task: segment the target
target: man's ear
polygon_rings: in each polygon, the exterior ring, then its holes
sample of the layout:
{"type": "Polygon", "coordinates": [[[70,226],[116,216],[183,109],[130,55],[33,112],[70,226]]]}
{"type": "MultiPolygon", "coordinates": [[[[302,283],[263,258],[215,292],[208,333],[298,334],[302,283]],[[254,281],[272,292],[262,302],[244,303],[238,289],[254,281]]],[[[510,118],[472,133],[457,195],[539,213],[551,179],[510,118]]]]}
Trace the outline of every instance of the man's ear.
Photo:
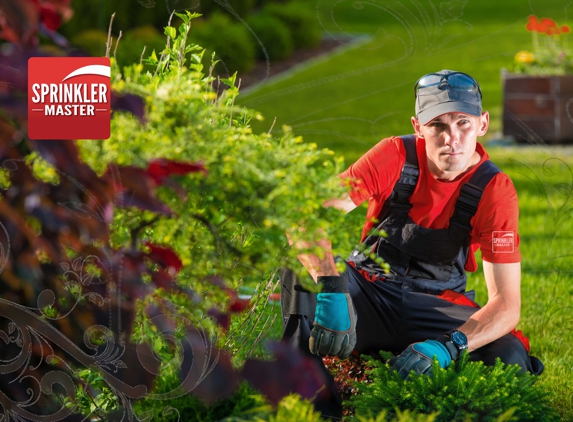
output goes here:
{"type": "Polygon", "coordinates": [[[417,136],[417,137],[422,138],[424,137],[420,130],[421,126],[422,126],[418,119],[414,117],[411,117],[411,122],[414,129],[415,133],[417,136]]]}
{"type": "Polygon", "coordinates": [[[481,136],[485,135],[489,127],[489,113],[488,111],[484,111],[481,116],[480,119],[480,125],[479,129],[478,134],[477,136],[481,136]]]}

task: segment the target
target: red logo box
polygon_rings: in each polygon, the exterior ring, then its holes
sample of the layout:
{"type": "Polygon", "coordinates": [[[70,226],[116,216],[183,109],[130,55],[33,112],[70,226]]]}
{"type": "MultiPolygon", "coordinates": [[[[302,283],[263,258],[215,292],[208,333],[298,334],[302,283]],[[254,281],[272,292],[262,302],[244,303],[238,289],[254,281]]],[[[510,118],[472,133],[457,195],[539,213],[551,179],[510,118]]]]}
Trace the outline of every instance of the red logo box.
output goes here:
{"type": "Polygon", "coordinates": [[[55,139],[61,140],[84,139],[108,139],[110,135],[110,59],[103,57],[35,57],[28,60],[28,135],[30,139],[38,140],[55,139]]]}
{"type": "Polygon", "coordinates": [[[492,236],[492,252],[497,253],[513,253],[514,251],[515,236],[513,231],[493,231],[492,236]]]}

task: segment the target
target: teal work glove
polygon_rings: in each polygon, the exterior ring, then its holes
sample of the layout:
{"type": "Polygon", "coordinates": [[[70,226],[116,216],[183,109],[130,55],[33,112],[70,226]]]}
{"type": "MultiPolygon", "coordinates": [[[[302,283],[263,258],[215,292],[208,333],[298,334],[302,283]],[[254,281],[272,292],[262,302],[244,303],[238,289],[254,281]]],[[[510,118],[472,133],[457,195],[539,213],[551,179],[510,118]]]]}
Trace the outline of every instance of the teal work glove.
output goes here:
{"type": "Polygon", "coordinates": [[[314,325],[309,338],[309,348],[311,353],[323,356],[329,355],[345,358],[352,352],[356,344],[356,328],[357,316],[350,296],[348,292],[346,278],[339,276],[319,276],[317,281],[323,285],[322,292],[318,293],[314,325]]]}
{"type": "Polygon", "coordinates": [[[402,378],[407,379],[412,370],[417,374],[426,374],[430,372],[434,356],[442,368],[447,368],[452,361],[452,357],[446,346],[439,341],[433,340],[426,340],[426,341],[409,345],[400,355],[389,360],[389,363],[394,370],[398,371],[402,378]]]}

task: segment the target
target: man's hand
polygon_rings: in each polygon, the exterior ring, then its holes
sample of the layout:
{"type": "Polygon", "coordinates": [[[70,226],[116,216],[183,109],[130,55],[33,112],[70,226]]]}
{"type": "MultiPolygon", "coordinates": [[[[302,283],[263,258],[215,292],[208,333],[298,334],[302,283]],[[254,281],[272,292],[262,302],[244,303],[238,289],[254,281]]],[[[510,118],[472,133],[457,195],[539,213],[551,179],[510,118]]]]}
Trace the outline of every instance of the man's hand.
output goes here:
{"type": "Polygon", "coordinates": [[[425,342],[415,343],[407,347],[400,355],[389,360],[389,362],[394,370],[398,371],[402,378],[406,379],[412,370],[417,374],[426,374],[430,372],[434,356],[437,358],[438,362],[442,368],[447,368],[450,364],[452,360],[452,356],[444,344],[436,340],[426,340],[425,342]]]}
{"type": "Polygon", "coordinates": [[[346,358],[353,350],[356,343],[356,324],[357,318],[346,283],[346,278],[339,276],[319,276],[317,281],[323,285],[322,292],[317,294],[317,302],[314,325],[309,340],[309,348],[312,353],[322,356],[331,355],[346,358]]]}

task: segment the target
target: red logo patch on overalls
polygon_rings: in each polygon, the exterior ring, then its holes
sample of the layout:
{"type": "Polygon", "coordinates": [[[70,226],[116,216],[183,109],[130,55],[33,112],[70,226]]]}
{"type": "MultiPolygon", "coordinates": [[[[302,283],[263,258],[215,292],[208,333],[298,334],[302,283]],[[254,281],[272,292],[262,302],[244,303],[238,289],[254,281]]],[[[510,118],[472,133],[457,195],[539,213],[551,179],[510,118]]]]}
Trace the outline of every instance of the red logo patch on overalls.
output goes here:
{"type": "Polygon", "coordinates": [[[493,231],[492,238],[492,251],[495,253],[514,253],[514,248],[515,236],[513,231],[493,231]]]}
{"type": "Polygon", "coordinates": [[[110,135],[110,59],[103,57],[33,57],[28,60],[28,135],[30,139],[39,140],[54,139],[61,140],[84,139],[107,139],[110,135]]]}

